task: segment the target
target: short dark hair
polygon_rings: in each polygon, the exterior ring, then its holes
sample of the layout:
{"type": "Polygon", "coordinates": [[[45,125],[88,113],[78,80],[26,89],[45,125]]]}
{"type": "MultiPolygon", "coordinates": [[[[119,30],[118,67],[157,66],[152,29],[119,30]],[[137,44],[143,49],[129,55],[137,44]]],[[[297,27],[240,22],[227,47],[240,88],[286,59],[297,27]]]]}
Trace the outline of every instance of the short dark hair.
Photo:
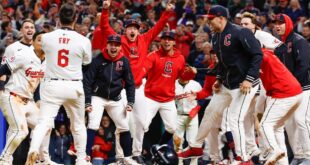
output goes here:
{"type": "Polygon", "coordinates": [[[39,35],[46,33],[45,31],[41,31],[39,32],[35,32],[35,35],[34,33],[32,40],[33,38],[33,42],[39,35]]]}
{"type": "Polygon", "coordinates": [[[33,20],[32,19],[28,19],[28,18],[24,20],[23,19],[21,26],[22,28],[23,26],[26,22],[33,24],[34,25],[35,25],[33,20]]]}
{"type": "Polygon", "coordinates": [[[65,4],[61,6],[59,13],[60,24],[61,23],[63,25],[67,25],[71,24],[75,21],[76,15],[76,11],[75,7],[73,3],[65,3],[65,4]]]}
{"type": "Polygon", "coordinates": [[[1,28],[4,32],[5,30],[5,28],[8,27],[11,22],[10,21],[6,21],[1,24],[1,28]]]}

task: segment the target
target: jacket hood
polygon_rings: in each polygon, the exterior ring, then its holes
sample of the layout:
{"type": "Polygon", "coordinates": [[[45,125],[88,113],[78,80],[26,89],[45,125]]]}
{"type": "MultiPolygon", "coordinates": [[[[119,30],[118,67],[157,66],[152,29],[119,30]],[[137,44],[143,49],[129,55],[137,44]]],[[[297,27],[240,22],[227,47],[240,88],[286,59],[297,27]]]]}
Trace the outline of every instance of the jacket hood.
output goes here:
{"type": "Polygon", "coordinates": [[[114,58],[111,58],[108,54],[107,49],[106,48],[102,50],[102,54],[104,58],[108,60],[113,62],[117,61],[124,56],[123,51],[121,50],[118,55],[114,58]]]}
{"type": "Polygon", "coordinates": [[[281,39],[284,43],[285,42],[290,33],[293,31],[293,23],[291,19],[288,15],[284,14],[280,14],[283,16],[285,23],[286,26],[284,35],[282,37],[281,35],[281,39]]]}

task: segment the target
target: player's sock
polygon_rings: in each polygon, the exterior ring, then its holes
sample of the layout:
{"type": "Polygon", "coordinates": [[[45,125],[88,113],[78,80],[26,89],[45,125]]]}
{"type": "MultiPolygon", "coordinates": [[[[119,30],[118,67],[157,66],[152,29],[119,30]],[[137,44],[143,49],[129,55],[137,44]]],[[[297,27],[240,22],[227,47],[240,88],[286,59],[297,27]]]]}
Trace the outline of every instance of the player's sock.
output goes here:
{"type": "Polygon", "coordinates": [[[173,136],[174,135],[168,132],[166,130],[163,135],[162,135],[160,140],[159,143],[160,145],[165,144],[167,144],[172,138],[173,136]]]}
{"type": "Polygon", "coordinates": [[[121,132],[120,135],[120,144],[123,150],[124,156],[127,157],[132,155],[132,147],[131,136],[129,131],[125,131],[127,132],[121,132]]]}
{"type": "Polygon", "coordinates": [[[97,131],[92,129],[87,129],[87,142],[86,151],[87,155],[91,155],[92,149],[92,145],[93,147],[95,135],[97,131]]]}
{"type": "Polygon", "coordinates": [[[229,131],[225,133],[225,138],[226,136],[227,142],[229,147],[233,153],[234,158],[236,159],[237,154],[236,154],[235,150],[235,146],[233,136],[231,131],[229,131]]]}

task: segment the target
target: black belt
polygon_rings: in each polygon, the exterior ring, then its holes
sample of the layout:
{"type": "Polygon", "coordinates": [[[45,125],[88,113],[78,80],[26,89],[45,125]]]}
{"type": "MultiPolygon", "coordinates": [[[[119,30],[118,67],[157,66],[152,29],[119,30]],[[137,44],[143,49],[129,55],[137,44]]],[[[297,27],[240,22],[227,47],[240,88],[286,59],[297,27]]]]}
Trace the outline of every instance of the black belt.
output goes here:
{"type": "Polygon", "coordinates": [[[189,116],[189,114],[179,114],[177,115],[189,116]]]}
{"type": "Polygon", "coordinates": [[[28,103],[29,99],[30,98],[23,97],[13,92],[10,92],[10,96],[11,95],[15,97],[19,97],[23,102],[28,103]]]}
{"type": "Polygon", "coordinates": [[[55,78],[45,78],[48,80],[60,81],[58,80],[62,81],[81,81],[81,79],[69,79],[55,78]]]}

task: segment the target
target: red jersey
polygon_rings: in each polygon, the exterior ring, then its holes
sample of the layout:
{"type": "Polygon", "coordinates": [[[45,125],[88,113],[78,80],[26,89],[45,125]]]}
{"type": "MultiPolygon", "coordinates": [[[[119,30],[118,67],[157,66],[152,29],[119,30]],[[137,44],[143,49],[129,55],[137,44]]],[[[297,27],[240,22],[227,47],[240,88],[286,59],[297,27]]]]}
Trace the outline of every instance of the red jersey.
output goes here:
{"type": "Polygon", "coordinates": [[[168,56],[164,50],[160,49],[157,51],[151,52],[148,56],[145,64],[144,71],[148,74],[148,78],[145,87],[145,96],[153,100],[160,102],[168,102],[174,100],[175,94],[175,82],[182,73],[185,67],[185,61],[184,57],[181,52],[174,48],[174,52],[173,56],[168,56]]]}
{"type": "MultiPolygon", "coordinates": [[[[141,68],[143,67],[143,63],[145,60],[148,53],[148,49],[150,44],[164,28],[169,18],[173,13],[172,11],[164,11],[162,15],[156,25],[146,33],[138,35],[136,41],[132,42],[128,40],[126,36],[125,35],[121,35],[122,49],[126,57],[129,59],[131,68],[135,82],[135,86],[140,86],[142,83],[143,73],[141,68]]],[[[107,36],[111,34],[115,34],[115,32],[111,27],[109,23],[109,11],[105,9],[102,10],[102,11],[100,23],[102,38],[107,38],[107,36]]],[[[102,45],[102,49],[106,47],[106,45],[102,45]]]]}
{"type": "Polygon", "coordinates": [[[109,158],[108,157],[107,153],[110,151],[111,151],[112,147],[112,143],[110,142],[106,142],[102,137],[96,136],[95,135],[94,144],[95,145],[100,145],[100,149],[99,151],[93,150],[92,152],[92,156],[93,158],[98,157],[105,159],[109,158]]]}
{"type": "Polygon", "coordinates": [[[302,93],[302,89],[300,84],[287,68],[282,63],[272,52],[266,49],[262,49],[263,53],[263,60],[261,64],[260,78],[261,78],[263,85],[266,90],[266,95],[275,98],[285,98],[294,96],[302,93]]]}

